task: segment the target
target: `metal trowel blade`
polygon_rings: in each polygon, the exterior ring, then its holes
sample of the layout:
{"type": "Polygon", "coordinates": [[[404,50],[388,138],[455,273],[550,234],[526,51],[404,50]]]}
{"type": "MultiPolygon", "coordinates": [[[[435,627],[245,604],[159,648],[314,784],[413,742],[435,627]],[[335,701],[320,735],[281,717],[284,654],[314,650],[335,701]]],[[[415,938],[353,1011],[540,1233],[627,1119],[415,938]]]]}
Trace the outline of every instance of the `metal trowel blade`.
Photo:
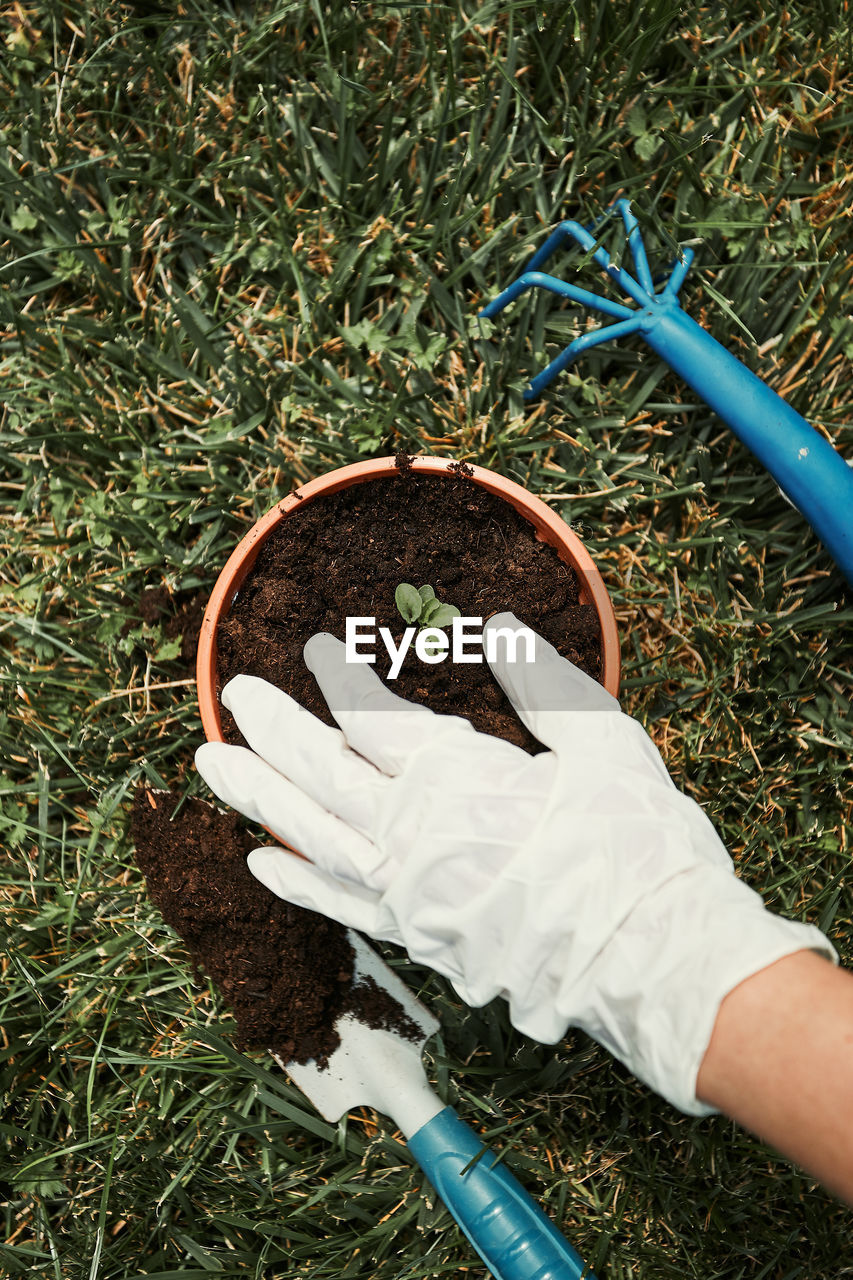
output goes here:
{"type": "Polygon", "coordinates": [[[293,1081],[310,1099],[326,1120],[334,1122],[353,1107],[372,1107],[396,1119],[404,1112],[409,1122],[400,1126],[413,1133],[415,1121],[425,1122],[441,1107],[427,1083],[421,1062],[421,1054],[426,1041],[439,1027],[438,1021],[412,994],[403,982],[358,935],[350,931],[348,936],[355,952],[355,983],[370,977],[396,1001],[418,1030],[408,1037],[397,1031],[369,1027],[350,1014],[343,1015],[335,1025],[341,1039],[339,1047],[330,1055],[327,1066],[322,1068],[313,1061],[306,1064],[286,1063],[276,1055],[276,1059],[293,1081]]]}

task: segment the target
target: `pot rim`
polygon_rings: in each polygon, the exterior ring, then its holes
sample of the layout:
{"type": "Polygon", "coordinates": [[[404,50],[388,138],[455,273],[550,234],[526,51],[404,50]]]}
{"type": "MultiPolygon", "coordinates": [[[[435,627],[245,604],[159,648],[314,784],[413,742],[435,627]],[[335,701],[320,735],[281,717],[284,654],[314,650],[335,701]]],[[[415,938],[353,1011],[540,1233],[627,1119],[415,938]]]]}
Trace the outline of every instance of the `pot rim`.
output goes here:
{"type": "MultiPolygon", "coordinates": [[[[197,651],[196,677],[199,706],[205,737],[211,741],[224,741],[216,688],[217,662],[216,632],[220,619],[226,614],[234,596],[253,566],[264,541],[288,515],[307,501],[364,482],[400,472],[396,456],[387,456],[346,465],[310,480],[276,504],[258,520],[236,546],[216,580],[204,614],[197,651]]],[[[602,686],[618,698],[620,675],[619,641],[613,605],[600,573],[579,537],[544,501],[495,471],[470,463],[463,463],[443,455],[412,456],[409,466],[415,472],[441,474],[464,467],[464,474],[487,491],[506,500],[535,527],[538,536],[556,549],[564,561],[570,564],[578,577],[582,602],[592,604],[598,616],[602,639],[602,686]]]]}

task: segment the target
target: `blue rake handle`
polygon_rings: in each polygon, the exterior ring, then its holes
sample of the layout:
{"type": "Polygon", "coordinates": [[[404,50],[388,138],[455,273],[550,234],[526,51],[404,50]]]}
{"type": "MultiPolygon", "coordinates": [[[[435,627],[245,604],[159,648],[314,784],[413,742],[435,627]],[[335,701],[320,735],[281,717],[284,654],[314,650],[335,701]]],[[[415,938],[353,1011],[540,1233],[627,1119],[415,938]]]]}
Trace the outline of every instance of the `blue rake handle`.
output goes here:
{"type": "Polygon", "coordinates": [[[528,288],[543,288],[610,316],[615,322],[581,335],[533,379],[524,399],[532,400],[585,349],[630,334],[638,334],[709,405],[756,456],[809,523],[848,580],[853,586],[853,470],[825,438],[812,428],[807,421],[682,310],[677,295],[693,259],[693,250],[684,249],[662,291],[656,293],[639,227],[626,199],[613,205],[622,214],[637,279],[613,262],[588,229],[573,221],[562,222],[530,261],[523,275],[495,298],[480,314],[491,319],[528,288]],[[568,239],[580,244],[635,306],[627,306],[545,274],[540,268],[568,239]]]}
{"type": "Polygon", "coordinates": [[[508,1170],[483,1146],[483,1142],[458,1116],[452,1108],[447,1106],[408,1139],[409,1147],[444,1202],[496,1280],[582,1280],[596,1280],[592,1272],[508,1170]]]}

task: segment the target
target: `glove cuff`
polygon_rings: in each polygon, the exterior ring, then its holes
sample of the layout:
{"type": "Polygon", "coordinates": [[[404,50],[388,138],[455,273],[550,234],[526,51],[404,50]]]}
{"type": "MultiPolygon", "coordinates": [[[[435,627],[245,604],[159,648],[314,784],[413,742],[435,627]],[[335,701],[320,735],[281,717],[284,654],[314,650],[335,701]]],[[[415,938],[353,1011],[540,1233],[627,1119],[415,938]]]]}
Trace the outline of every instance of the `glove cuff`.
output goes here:
{"type": "Polygon", "coordinates": [[[639,902],[598,956],[586,976],[583,992],[567,992],[566,1016],[571,1024],[580,1026],[617,1056],[633,1073],[683,1112],[699,1116],[715,1114],[716,1109],[697,1100],[696,1081],[722,1001],[737,985],[774,962],[799,950],[813,949],[837,963],[837,954],[823,933],[814,926],[782,918],[766,910],[758,894],[726,868],[705,864],[678,875],[639,902]]]}

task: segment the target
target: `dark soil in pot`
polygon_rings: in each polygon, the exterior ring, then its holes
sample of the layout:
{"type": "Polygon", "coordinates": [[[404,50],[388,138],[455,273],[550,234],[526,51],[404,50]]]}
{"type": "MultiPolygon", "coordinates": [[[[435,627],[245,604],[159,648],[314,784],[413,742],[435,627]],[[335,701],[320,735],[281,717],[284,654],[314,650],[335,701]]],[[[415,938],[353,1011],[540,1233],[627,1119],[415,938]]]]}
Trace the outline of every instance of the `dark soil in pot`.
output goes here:
{"type": "MultiPolygon", "coordinates": [[[[509,610],[597,680],[601,673],[601,634],[594,607],[580,604],[576,574],[510,505],[459,474],[446,477],[405,471],[398,478],[370,481],[315,500],[294,511],[267,539],[218,632],[219,688],[238,673],[260,676],[279,686],[329,724],[334,723],[301,654],[306,641],[319,630],[344,638],[346,616],[376,616],[376,627],[388,626],[398,644],[406,626],[395,606],[394,593],[400,582],[431,585],[441,601],[458,606],[463,615],[486,617],[509,610]]],[[[522,725],[486,665],[441,663],[430,666],[417,660],[413,645],[392,688],[396,694],[441,712],[466,716],[475,727],[534,751],[542,749],[522,725]]],[[[385,680],[390,664],[384,646],[377,638],[375,672],[385,680]]],[[[222,709],[223,733],[229,742],[243,742],[231,716],[222,709]]]]}
{"type": "MultiPolygon", "coordinates": [[[[301,655],[305,641],[321,629],[344,638],[346,616],[373,616],[399,640],[405,627],[393,600],[398,583],[431,584],[440,600],[457,606],[463,614],[484,617],[506,609],[545,636],[563,654],[595,678],[600,678],[600,632],[594,608],[580,604],[575,574],[512,507],[458,473],[447,478],[404,471],[398,478],[365,482],[298,507],[267,540],[219,630],[219,688],[238,672],[260,676],[280,686],[327,723],[334,723],[301,655]]],[[[180,797],[143,790],[135,798],[133,828],[138,863],[146,876],[149,893],[186,944],[196,966],[212,978],[235,1013],[242,1041],[274,1050],[285,1060],[323,1059],[336,1047],[335,1020],[346,1008],[372,1025],[391,1025],[402,1015],[377,991],[352,986],[353,955],[342,926],[280,901],[250,875],[244,856],[256,844],[239,817],[191,800],[171,819],[180,797]]],[[[542,748],[522,725],[486,665],[422,664],[411,651],[392,687],[400,695],[442,712],[467,716],[478,730],[494,734],[534,752],[542,748]]],[[[222,709],[223,732],[229,742],[243,741],[231,717],[222,709]]],[[[380,642],[374,670],[385,679],[390,664],[380,642]]]]}

